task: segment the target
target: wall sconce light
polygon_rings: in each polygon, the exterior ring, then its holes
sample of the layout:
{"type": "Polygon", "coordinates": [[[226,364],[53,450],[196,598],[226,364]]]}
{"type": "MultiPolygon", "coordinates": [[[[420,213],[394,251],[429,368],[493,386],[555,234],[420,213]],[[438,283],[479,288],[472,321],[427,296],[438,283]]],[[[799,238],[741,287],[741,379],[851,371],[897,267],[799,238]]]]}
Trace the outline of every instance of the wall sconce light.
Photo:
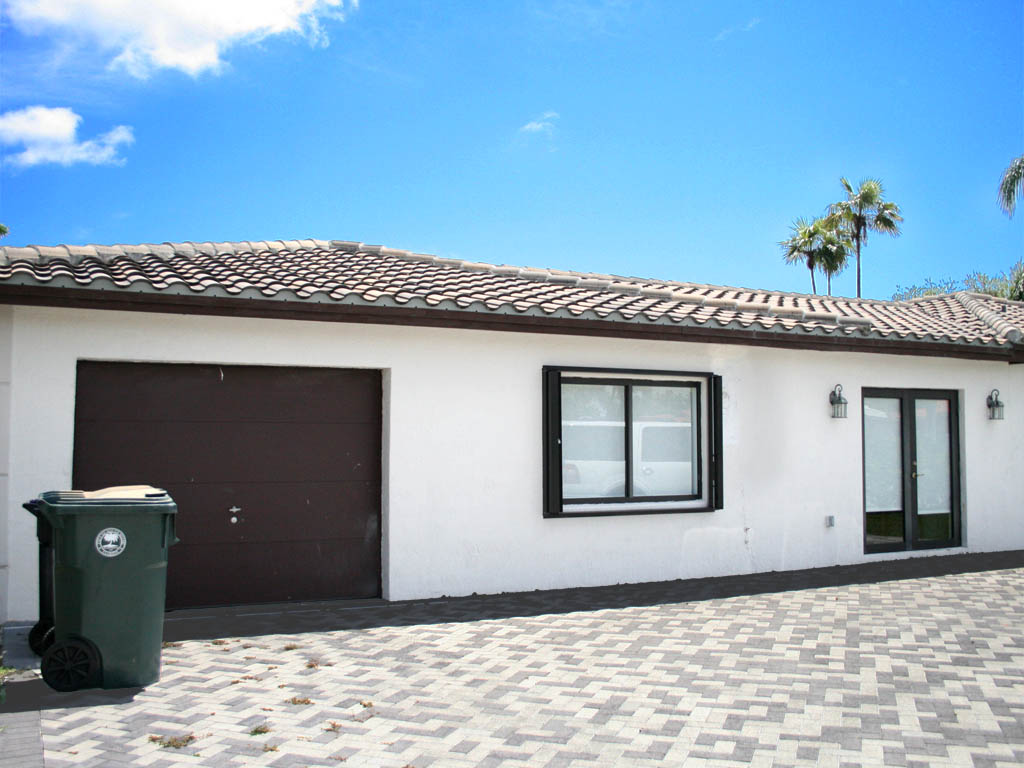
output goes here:
{"type": "Polygon", "coordinates": [[[993,389],[987,398],[986,402],[988,409],[988,418],[991,420],[1004,420],[1004,403],[999,400],[999,389],[993,389]]]}
{"type": "Polygon", "coordinates": [[[831,414],[832,418],[847,418],[847,409],[848,401],[842,396],[842,386],[837,384],[833,390],[829,395],[829,401],[832,409],[831,414]]]}

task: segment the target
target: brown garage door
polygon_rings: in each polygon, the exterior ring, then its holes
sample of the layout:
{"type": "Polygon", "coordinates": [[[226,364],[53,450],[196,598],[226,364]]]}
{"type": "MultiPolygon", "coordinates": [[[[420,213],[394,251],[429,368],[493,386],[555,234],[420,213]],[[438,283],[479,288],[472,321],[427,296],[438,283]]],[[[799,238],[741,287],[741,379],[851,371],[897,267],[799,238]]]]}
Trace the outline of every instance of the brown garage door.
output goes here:
{"type": "Polygon", "coordinates": [[[84,362],[78,363],[73,480],[74,488],[89,490],[113,485],[148,484],[167,489],[178,505],[178,544],[170,550],[167,608],[300,600],[376,597],[380,595],[381,379],[379,371],[241,366],[84,362]]]}

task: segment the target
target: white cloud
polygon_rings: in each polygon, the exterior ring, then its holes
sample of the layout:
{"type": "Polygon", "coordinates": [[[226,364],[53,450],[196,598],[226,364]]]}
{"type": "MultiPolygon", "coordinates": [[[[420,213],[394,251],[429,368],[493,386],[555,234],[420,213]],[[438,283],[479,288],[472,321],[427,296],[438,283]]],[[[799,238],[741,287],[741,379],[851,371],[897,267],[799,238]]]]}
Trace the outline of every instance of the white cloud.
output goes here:
{"type": "Polygon", "coordinates": [[[258,42],[272,36],[289,33],[306,37],[313,44],[326,45],[328,41],[321,22],[327,19],[342,19],[346,11],[358,7],[358,0],[147,0],[144,4],[134,0],[6,0],[8,17],[21,31],[31,34],[54,33],[64,39],[90,43],[113,55],[109,66],[122,69],[141,79],[158,69],[177,69],[194,76],[208,70],[217,71],[222,65],[221,54],[232,45],[258,42]]]}
{"type": "Polygon", "coordinates": [[[528,122],[519,128],[520,133],[542,133],[549,136],[553,133],[555,126],[555,122],[559,117],[559,113],[552,111],[547,111],[534,120],[528,122]]]}
{"type": "Polygon", "coordinates": [[[93,139],[78,142],[77,131],[82,118],[66,106],[54,108],[36,105],[0,114],[0,143],[9,146],[23,146],[22,151],[7,156],[6,160],[15,166],[24,167],[48,163],[53,163],[66,166],[78,163],[95,164],[121,164],[125,161],[118,154],[119,146],[131,144],[134,140],[131,126],[120,125],[93,139]]]}
{"type": "Polygon", "coordinates": [[[762,21],[755,17],[750,19],[747,23],[743,25],[724,28],[713,38],[713,42],[722,42],[734,33],[739,32],[744,33],[752,31],[762,21]]]}

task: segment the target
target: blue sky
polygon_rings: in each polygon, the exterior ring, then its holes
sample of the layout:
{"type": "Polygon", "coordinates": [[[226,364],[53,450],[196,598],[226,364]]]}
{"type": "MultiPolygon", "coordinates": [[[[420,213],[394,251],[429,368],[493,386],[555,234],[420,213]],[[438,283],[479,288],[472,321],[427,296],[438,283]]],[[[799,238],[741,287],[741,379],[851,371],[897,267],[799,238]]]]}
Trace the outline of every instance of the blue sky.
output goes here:
{"type": "MultiPolygon", "coordinates": [[[[1024,209],[1011,220],[998,208],[995,189],[1008,161],[1024,152],[1024,16],[1018,0],[976,2],[692,2],[601,0],[416,2],[396,0],[150,0],[7,0],[2,25],[0,219],[12,229],[4,245],[318,238],[356,240],[465,259],[805,292],[811,290],[807,270],[783,263],[778,245],[796,216],[815,216],[841,196],[840,178],[879,177],[905,216],[903,237],[873,236],[864,251],[864,295],[888,298],[898,285],[1005,269],[1024,255],[1024,209]]],[[[855,294],[852,268],[836,280],[835,293],[855,294]]]]}

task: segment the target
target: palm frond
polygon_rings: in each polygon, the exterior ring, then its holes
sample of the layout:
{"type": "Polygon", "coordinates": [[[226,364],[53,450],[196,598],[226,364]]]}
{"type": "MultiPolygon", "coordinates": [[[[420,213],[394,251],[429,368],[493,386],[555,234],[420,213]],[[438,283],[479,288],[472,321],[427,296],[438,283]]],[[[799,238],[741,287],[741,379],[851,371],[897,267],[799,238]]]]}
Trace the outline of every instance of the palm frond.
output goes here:
{"type": "Polygon", "coordinates": [[[816,256],[816,261],[819,267],[829,278],[843,271],[848,265],[849,259],[853,244],[848,235],[843,229],[829,226],[828,220],[818,220],[821,226],[819,244],[816,256]]]}
{"type": "Polygon", "coordinates": [[[816,293],[814,273],[818,266],[817,261],[820,245],[820,231],[816,226],[817,222],[809,222],[804,218],[797,218],[791,227],[792,237],[779,243],[783,250],[783,257],[785,262],[791,264],[800,264],[807,267],[810,272],[812,287],[812,291],[816,293]]]}
{"type": "Polygon", "coordinates": [[[877,207],[869,223],[869,228],[874,231],[890,235],[896,237],[901,234],[900,225],[903,219],[896,204],[888,202],[882,202],[877,207]]]}
{"type": "Polygon", "coordinates": [[[868,178],[861,181],[859,189],[860,195],[865,198],[876,204],[884,198],[884,188],[882,182],[878,179],[872,178],[868,178]]]}
{"type": "Polygon", "coordinates": [[[829,206],[825,215],[818,220],[825,229],[832,230],[841,230],[845,231],[846,225],[846,220],[838,209],[839,204],[834,204],[829,206]]]}
{"type": "Polygon", "coordinates": [[[1024,155],[1012,160],[1010,164],[1005,171],[999,186],[999,202],[1004,211],[1011,217],[1015,210],[1018,196],[1024,193],[1024,155]]]}
{"type": "Polygon", "coordinates": [[[866,227],[864,216],[860,213],[856,205],[851,201],[840,201],[829,206],[828,212],[825,218],[835,223],[834,226],[843,228],[855,241],[863,238],[866,227]]]}

